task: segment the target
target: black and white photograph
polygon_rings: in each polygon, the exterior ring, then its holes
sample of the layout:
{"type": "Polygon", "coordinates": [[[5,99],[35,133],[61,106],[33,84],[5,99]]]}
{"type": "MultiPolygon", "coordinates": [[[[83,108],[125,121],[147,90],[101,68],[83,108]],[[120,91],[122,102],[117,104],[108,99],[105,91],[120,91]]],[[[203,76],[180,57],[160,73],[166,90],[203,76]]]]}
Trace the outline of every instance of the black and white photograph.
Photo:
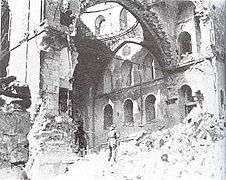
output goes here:
{"type": "Polygon", "coordinates": [[[0,180],[226,180],[226,93],[225,28],[225,0],[1,0],[0,73],[0,180]]]}

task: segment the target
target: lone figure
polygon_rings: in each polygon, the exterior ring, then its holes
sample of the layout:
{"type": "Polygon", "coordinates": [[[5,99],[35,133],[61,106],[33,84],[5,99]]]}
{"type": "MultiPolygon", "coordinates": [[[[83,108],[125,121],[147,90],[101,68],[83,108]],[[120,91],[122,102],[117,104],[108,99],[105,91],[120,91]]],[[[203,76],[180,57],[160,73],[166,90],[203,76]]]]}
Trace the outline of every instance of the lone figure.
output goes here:
{"type": "Polygon", "coordinates": [[[77,146],[78,150],[78,154],[79,153],[81,157],[84,157],[85,153],[86,155],[87,146],[87,142],[88,136],[84,130],[83,129],[83,125],[80,123],[74,133],[74,141],[77,146]]]}
{"type": "Polygon", "coordinates": [[[111,125],[108,135],[108,146],[109,152],[108,161],[111,161],[112,157],[115,163],[116,161],[116,156],[117,150],[118,140],[119,136],[115,128],[115,127],[114,123],[113,125],[111,125]]]}

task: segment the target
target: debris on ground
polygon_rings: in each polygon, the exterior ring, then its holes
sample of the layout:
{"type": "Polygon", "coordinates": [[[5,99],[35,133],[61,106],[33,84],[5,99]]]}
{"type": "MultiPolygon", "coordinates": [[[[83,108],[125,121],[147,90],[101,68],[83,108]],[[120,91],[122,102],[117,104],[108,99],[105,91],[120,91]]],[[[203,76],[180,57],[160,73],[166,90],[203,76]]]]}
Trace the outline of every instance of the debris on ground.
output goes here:
{"type": "Polygon", "coordinates": [[[189,179],[198,180],[224,180],[225,176],[225,155],[224,150],[225,146],[224,139],[224,122],[217,121],[212,114],[199,112],[194,110],[193,116],[185,118],[183,122],[170,129],[165,129],[151,133],[145,132],[145,131],[137,133],[137,136],[131,141],[121,143],[118,149],[118,156],[117,163],[112,164],[107,162],[107,153],[104,149],[99,152],[99,154],[91,154],[80,160],[69,168],[68,172],[63,175],[54,177],[54,180],[71,180],[75,179],[104,180],[157,180],[185,180],[189,179]]]}

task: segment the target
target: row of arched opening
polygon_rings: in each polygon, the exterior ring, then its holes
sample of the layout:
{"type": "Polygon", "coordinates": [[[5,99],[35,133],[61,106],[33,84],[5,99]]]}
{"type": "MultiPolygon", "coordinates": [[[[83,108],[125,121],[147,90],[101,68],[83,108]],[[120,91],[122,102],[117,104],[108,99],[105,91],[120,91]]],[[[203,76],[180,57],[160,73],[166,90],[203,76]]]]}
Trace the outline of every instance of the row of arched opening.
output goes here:
{"type": "Polygon", "coordinates": [[[139,84],[139,83],[151,81],[156,78],[155,61],[151,59],[145,59],[143,64],[145,65],[141,66],[133,66],[133,64],[131,61],[127,60],[124,61],[120,67],[116,66],[113,71],[113,73],[110,69],[106,69],[105,72],[103,80],[103,87],[104,93],[108,93],[109,92],[113,89],[119,89],[125,87],[131,86],[133,84],[139,84]]]}
{"type": "MultiPolygon", "coordinates": [[[[102,15],[100,15],[96,18],[95,23],[95,35],[98,35],[96,36],[103,34],[105,33],[103,32],[102,34],[102,29],[104,29],[104,22],[106,22],[106,20],[104,16],[102,15]]],[[[123,8],[120,13],[119,19],[120,29],[120,30],[124,30],[127,29],[128,26],[128,22],[127,15],[128,17],[127,13],[128,14],[127,10],[123,8]]]]}
{"type": "MultiPolygon", "coordinates": [[[[156,99],[154,95],[149,95],[145,100],[145,109],[146,119],[146,123],[150,123],[156,118],[156,114],[155,103],[156,99]]],[[[134,123],[134,104],[132,100],[131,99],[127,99],[124,103],[123,107],[124,115],[124,122],[123,120],[124,125],[128,126],[132,126],[134,123]]],[[[105,106],[104,111],[104,129],[108,129],[113,123],[113,107],[109,104],[105,106]]]]}
{"type": "MultiPolygon", "coordinates": [[[[180,33],[178,37],[178,44],[179,50],[178,52],[180,57],[181,57],[182,59],[183,55],[190,54],[192,53],[192,49],[191,36],[189,32],[184,31],[180,33]]],[[[95,33],[97,36],[105,33],[103,31],[104,27],[104,22],[106,22],[106,20],[104,16],[102,15],[100,15],[96,18],[95,23],[95,33]]],[[[123,9],[122,10],[120,14],[119,21],[120,26],[120,30],[124,30],[127,29],[128,25],[127,14],[127,10],[123,9]]]]}
{"type": "MultiPolygon", "coordinates": [[[[183,118],[191,111],[194,106],[196,106],[194,102],[194,98],[192,95],[192,91],[191,87],[187,85],[183,85],[179,90],[180,104],[180,109],[181,117],[183,118]]],[[[156,120],[156,97],[153,95],[148,95],[145,100],[145,108],[144,106],[145,113],[146,123],[151,123],[155,118],[156,120]]],[[[134,124],[134,104],[132,100],[128,99],[124,102],[123,106],[124,118],[123,123],[126,125],[130,126],[134,124]]],[[[104,111],[104,129],[106,129],[112,125],[113,123],[113,110],[112,106],[109,104],[105,106],[104,111]]],[[[221,92],[221,96],[222,98],[222,93],[221,92]]],[[[220,100],[223,101],[222,99],[220,100]]]]}

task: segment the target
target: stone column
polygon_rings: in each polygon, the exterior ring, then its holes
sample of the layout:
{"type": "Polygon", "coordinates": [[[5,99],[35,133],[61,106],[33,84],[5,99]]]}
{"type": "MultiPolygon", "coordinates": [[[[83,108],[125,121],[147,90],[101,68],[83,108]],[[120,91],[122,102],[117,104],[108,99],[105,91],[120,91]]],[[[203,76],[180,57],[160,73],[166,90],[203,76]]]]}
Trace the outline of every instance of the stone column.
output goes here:
{"type": "MultiPolygon", "coordinates": [[[[65,170],[68,164],[72,163],[76,158],[76,154],[73,151],[72,144],[73,146],[71,119],[67,116],[59,116],[59,88],[62,82],[61,71],[64,67],[62,67],[62,53],[62,49],[68,46],[67,35],[55,29],[55,27],[49,24],[46,28],[46,32],[42,36],[41,42],[43,45],[43,49],[40,53],[40,96],[42,101],[41,106],[37,115],[35,119],[34,124],[29,134],[30,150],[31,154],[27,166],[28,173],[31,179],[47,179],[52,176],[59,174],[64,173],[65,170]]],[[[66,79],[63,79],[63,82],[66,82],[66,79]]]]}
{"type": "MultiPolygon", "coordinates": [[[[77,155],[73,151],[73,136],[71,120],[68,116],[59,116],[59,87],[68,88],[70,84],[69,81],[69,76],[65,77],[63,66],[62,64],[68,60],[76,61],[76,52],[73,57],[65,56],[65,51],[61,50],[65,48],[69,48],[68,36],[70,35],[70,27],[67,27],[60,24],[60,8],[55,8],[60,4],[61,0],[51,0],[47,2],[46,9],[46,19],[41,26],[39,32],[44,31],[41,35],[37,37],[40,48],[40,90],[41,104],[37,111],[37,114],[32,128],[28,135],[30,146],[30,156],[26,167],[29,177],[34,180],[47,179],[58,174],[64,173],[67,166],[75,161],[77,155]]],[[[80,3],[77,1],[71,1],[71,5],[80,3]]],[[[76,62],[70,62],[71,67],[76,64],[76,62]]],[[[77,14],[79,13],[72,8],[72,12],[77,12],[73,14],[77,14]]]]}
{"type": "Polygon", "coordinates": [[[41,97],[44,103],[46,103],[46,113],[52,116],[54,116],[58,115],[58,108],[59,80],[59,63],[60,63],[59,59],[60,55],[59,51],[51,50],[52,51],[48,52],[41,51],[40,58],[41,56],[41,63],[40,61],[41,66],[40,71],[40,91],[41,97]]]}

